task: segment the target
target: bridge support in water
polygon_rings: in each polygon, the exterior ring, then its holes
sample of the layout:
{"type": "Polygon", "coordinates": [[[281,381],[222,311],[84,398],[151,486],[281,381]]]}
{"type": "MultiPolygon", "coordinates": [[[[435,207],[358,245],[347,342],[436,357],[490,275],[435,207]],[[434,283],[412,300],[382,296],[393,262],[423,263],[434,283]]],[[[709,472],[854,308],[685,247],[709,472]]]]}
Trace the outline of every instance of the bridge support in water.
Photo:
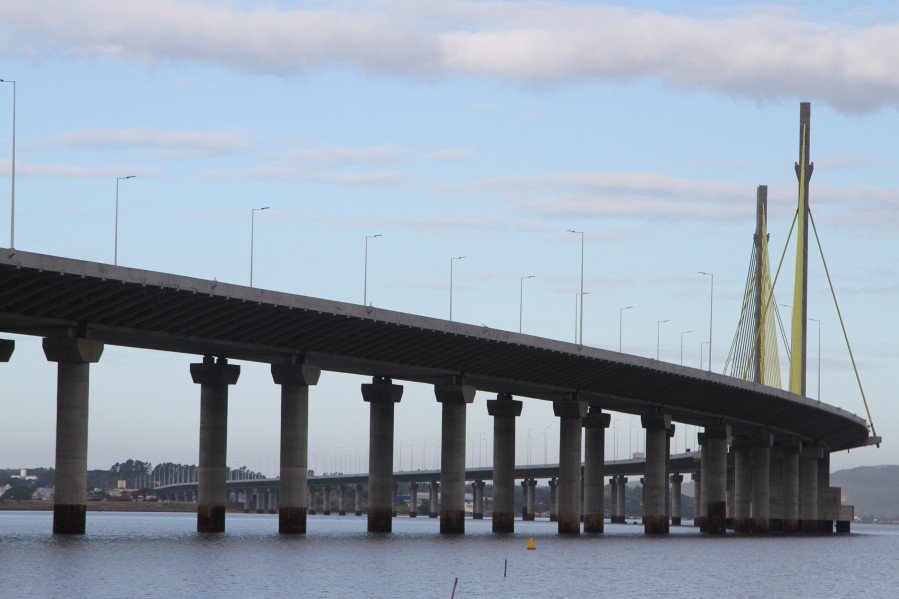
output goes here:
{"type": "Polygon", "coordinates": [[[317,384],[320,376],[320,368],[297,361],[271,365],[271,371],[274,383],[281,387],[280,472],[279,505],[279,533],[288,534],[301,534],[306,533],[307,505],[308,495],[307,489],[308,473],[308,401],[309,387],[317,384]]]}
{"type": "Polygon", "coordinates": [[[354,500],[354,504],[355,516],[362,516],[363,500],[363,484],[356,484],[355,487],[354,500]]]}
{"type": "Polygon", "coordinates": [[[722,535],[726,533],[727,477],[727,445],[729,433],[729,427],[723,424],[713,424],[705,427],[703,451],[707,451],[708,460],[703,460],[703,471],[702,478],[705,485],[705,490],[703,502],[705,506],[704,523],[702,531],[709,534],[722,535]]]}
{"type": "Polygon", "coordinates": [[[604,463],[604,440],[605,430],[610,424],[610,414],[603,414],[600,408],[592,405],[583,421],[585,450],[584,481],[584,531],[588,533],[602,533],[604,529],[605,500],[603,471],[604,463]]]}
{"type": "Polygon", "coordinates": [[[646,437],[646,461],[643,491],[643,516],[644,530],[646,534],[666,534],[670,531],[667,509],[668,485],[668,469],[669,435],[672,431],[670,415],[658,413],[643,414],[641,418],[646,437]]]}
{"type": "Polygon", "coordinates": [[[693,506],[693,527],[699,527],[701,523],[700,515],[702,501],[701,492],[702,488],[701,479],[701,469],[694,470],[691,476],[693,484],[694,499],[693,506]]]}
{"type": "Polygon", "coordinates": [[[466,406],[473,401],[476,389],[460,380],[453,380],[452,382],[435,385],[434,390],[437,401],[442,404],[441,473],[441,481],[442,498],[440,508],[440,533],[445,534],[463,534],[465,529],[465,508],[464,504],[465,484],[466,420],[466,406]]]}
{"type": "Polygon", "coordinates": [[[391,532],[394,496],[393,483],[394,415],[394,406],[402,399],[403,387],[392,383],[391,379],[384,377],[374,377],[372,383],[361,385],[364,402],[370,403],[370,415],[368,528],[368,532],[391,532]]]}
{"type": "MultiPolygon", "coordinates": [[[[494,424],[493,461],[493,498],[492,529],[494,533],[514,533],[515,443],[515,419],[521,415],[523,403],[519,400],[514,400],[510,394],[499,394],[496,399],[487,401],[488,414],[493,417],[494,424]]],[[[432,491],[432,496],[436,495],[436,491],[432,491]]]]}
{"type": "Polygon", "coordinates": [[[747,441],[741,439],[733,444],[734,458],[734,532],[747,533],[752,531],[751,510],[752,475],[751,448],[747,441]]]}
{"type": "Polygon", "coordinates": [[[753,440],[753,444],[751,452],[752,460],[752,469],[751,526],[753,532],[759,534],[767,533],[770,529],[770,476],[772,436],[768,434],[763,434],[753,440]]]}
{"type": "Polygon", "coordinates": [[[549,522],[557,522],[558,518],[558,480],[555,478],[550,478],[548,484],[550,491],[549,522]]]}
{"type": "Polygon", "coordinates": [[[190,364],[190,372],[194,383],[201,385],[201,394],[198,484],[197,532],[224,532],[225,528],[227,430],[228,386],[236,384],[240,373],[240,366],[228,364],[226,359],[222,358],[215,359],[211,356],[205,356],[202,363],[190,364]]]}
{"type": "Polygon", "coordinates": [[[416,482],[410,482],[410,487],[409,518],[416,518],[418,514],[418,497],[417,499],[419,484],[416,482]]]}
{"type": "Polygon", "coordinates": [[[782,533],[796,533],[800,531],[799,520],[799,459],[802,448],[800,442],[793,442],[783,445],[782,475],[783,479],[782,488],[782,512],[783,516],[782,525],[782,533]]]}
{"type": "Polygon", "coordinates": [[[682,474],[673,474],[670,476],[671,488],[671,499],[670,503],[671,507],[670,526],[681,526],[682,518],[682,483],[684,478],[682,474]]]}
{"type": "Polygon", "coordinates": [[[484,497],[485,483],[482,479],[474,482],[473,511],[473,519],[483,519],[484,515],[484,497]]]}
{"type": "Polygon", "coordinates": [[[618,519],[617,498],[618,476],[611,476],[609,479],[609,505],[610,523],[617,523],[618,519]]]}
{"type": "Polygon", "coordinates": [[[346,516],[347,492],[346,494],[347,489],[346,485],[338,485],[338,516],[346,516]]]}
{"type": "Polygon", "coordinates": [[[332,489],[331,485],[323,485],[323,497],[322,514],[326,516],[331,514],[332,496],[332,489]]]}
{"type": "Polygon", "coordinates": [[[627,493],[627,486],[628,478],[622,475],[618,475],[617,495],[616,500],[618,516],[618,523],[626,523],[627,511],[626,501],[627,493]]]}
{"type": "Polygon", "coordinates": [[[429,518],[437,518],[439,515],[439,482],[435,481],[431,481],[429,484],[429,518]]]}
{"type": "MultiPolygon", "coordinates": [[[[53,530],[54,534],[84,534],[86,517],[89,375],[90,364],[98,362],[103,352],[104,344],[86,339],[70,338],[44,338],[43,350],[48,361],[57,362],[57,397],[55,483],[53,530]]],[[[12,349],[8,344],[6,350],[11,354],[12,349]]]]}
{"type": "Polygon", "coordinates": [[[770,532],[783,532],[784,481],[783,477],[784,455],[783,449],[780,445],[776,445],[770,449],[769,483],[769,526],[768,528],[770,532]]]}
{"type": "Polygon", "coordinates": [[[823,456],[823,450],[819,447],[807,446],[802,448],[800,456],[800,469],[801,487],[800,531],[807,533],[819,532],[820,528],[818,518],[818,465],[823,456]]]}
{"type": "Polygon", "coordinates": [[[587,412],[586,403],[579,400],[574,395],[570,399],[553,401],[554,414],[560,419],[560,444],[558,502],[558,534],[580,534],[580,489],[582,420],[587,412]]]}

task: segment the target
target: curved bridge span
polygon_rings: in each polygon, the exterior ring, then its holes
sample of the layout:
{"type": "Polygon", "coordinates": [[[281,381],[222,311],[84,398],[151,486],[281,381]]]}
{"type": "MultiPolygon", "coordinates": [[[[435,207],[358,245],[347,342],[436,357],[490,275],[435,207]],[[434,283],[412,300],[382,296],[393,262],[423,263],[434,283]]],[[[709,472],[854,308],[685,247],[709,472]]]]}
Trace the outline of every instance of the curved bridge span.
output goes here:
{"type": "MultiPolygon", "coordinates": [[[[361,391],[371,408],[368,529],[388,532],[392,487],[393,411],[403,394],[398,379],[434,384],[437,400],[443,404],[441,532],[462,532],[461,492],[464,488],[465,408],[478,389],[499,394],[487,407],[495,421],[493,478],[500,504],[508,506],[510,481],[514,480],[514,419],[522,410],[514,396],[552,401],[560,421],[559,532],[579,532],[582,436],[585,431],[585,527],[597,513],[595,486],[603,480],[602,441],[610,410],[641,415],[646,432],[647,532],[667,532],[669,455],[673,420],[703,427],[701,522],[709,521],[708,532],[723,532],[728,445],[732,448],[736,489],[751,487],[754,501],[737,502],[736,518],[755,504],[754,518],[768,522],[767,462],[776,471],[776,455],[783,454],[781,490],[784,513],[784,530],[803,519],[807,528],[818,520],[819,480],[826,481],[828,453],[880,442],[871,436],[865,420],[837,407],[756,383],[640,357],[543,338],[358,305],[198,279],[6,249],[0,251],[0,332],[42,336],[47,359],[59,363],[57,456],[70,452],[76,459],[58,460],[54,532],[83,532],[88,378],[89,364],[99,360],[105,344],[203,355],[203,362],[190,366],[194,382],[201,385],[200,464],[198,530],[224,531],[227,388],[237,382],[240,367],[226,362],[231,359],[269,363],[282,393],[281,532],[305,532],[307,402],[321,369],[374,377],[361,391]]],[[[0,342],[0,358],[9,358],[13,342],[0,342]]],[[[504,530],[503,509],[498,522],[494,507],[494,530],[504,530]]]]}

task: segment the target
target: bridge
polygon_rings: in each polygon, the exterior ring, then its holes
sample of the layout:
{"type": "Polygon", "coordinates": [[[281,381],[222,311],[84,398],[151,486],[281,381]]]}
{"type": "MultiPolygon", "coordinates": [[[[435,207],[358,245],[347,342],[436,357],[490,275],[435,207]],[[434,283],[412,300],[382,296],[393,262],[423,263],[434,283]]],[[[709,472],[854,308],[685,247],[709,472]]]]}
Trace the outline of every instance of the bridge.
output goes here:
{"type": "MultiPolygon", "coordinates": [[[[87,430],[90,364],[100,360],[106,344],[203,356],[189,367],[193,381],[200,386],[199,473],[197,488],[197,531],[224,532],[228,488],[226,458],[228,388],[238,382],[241,367],[228,360],[268,363],[281,396],[281,450],[279,485],[279,530],[283,533],[305,533],[308,502],[308,396],[323,370],[371,376],[360,392],[370,411],[369,467],[366,479],[368,530],[390,532],[394,500],[393,439],[394,412],[404,395],[399,380],[430,384],[442,409],[440,489],[440,532],[464,533],[465,447],[465,414],[477,390],[497,394],[486,406],[494,420],[493,531],[506,533],[514,529],[515,423],[526,401],[550,401],[560,425],[560,461],[551,474],[557,480],[559,533],[568,534],[586,533],[603,531],[604,437],[610,410],[640,415],[645,432],[644,525],[648,534],[666,534],[669,529],[670,440],[676,422],[702,427],[697,520],[704,532],[723,535],[730,514],[738,531],[833,531],[833,522],[849,523],[840,517],[839,490],[829,487],[829,453],[881,443],[864,418],[805,396],[805,279],[793,316],[791,392],[764,383],[761,350],[748,355],[757,363],[750,380],[566,342],[371,307],[176,275],[0,248],[0,331],[42,337],[46,359],[58,363],[56,474],[54,533],[81,534],[85,528],[87,430]],[[732,462],[733,484],[728,486],[728,461],[732,462]]],[[[752,337],[762,339],[767,298],[756,302],[752,337]]],[[[802,153],[803,166],[807,161],[807,106],[803,104],[802,153]]],[[[10,340],[0,342],[0,361],[8,361],[15,347],[10,340]]],[[[798,169],[806,201],[811,167],[798,169]]],[[[805,253],[796,258],[803,278],[805,253]]]]}

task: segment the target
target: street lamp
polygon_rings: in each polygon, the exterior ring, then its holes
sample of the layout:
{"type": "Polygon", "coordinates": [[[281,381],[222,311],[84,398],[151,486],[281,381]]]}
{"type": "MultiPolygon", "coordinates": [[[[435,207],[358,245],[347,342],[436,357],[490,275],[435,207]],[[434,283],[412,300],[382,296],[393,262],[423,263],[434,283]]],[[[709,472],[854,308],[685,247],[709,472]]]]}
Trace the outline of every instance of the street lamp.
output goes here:
{"type": "Polygon", "coordinates": [[[14,244],[15,204],[15,177],[16,155],[16,81],[0,79],[0,83],[8,83],[12,85],[13,89],[12,118],[12,152],[11,175],[11,200],[10,237],[10,249],[14,249],[14,244]]]}
{"type": "Polygon", "coordinates": [[[382,237],[382,234],[366,235],[365,238],[364,265],[364,294],[363,305],[367,305],[367,272],[368,258],[367,260],[368,252],[368,243],[369,239],[377,238],[382,237]]]}
{"type": "Polygon", "coordinates": [[[580,317],[579,340],[579,344],[583,346],[583,306],[584,284],[584,231],[569,230],[567,232],[581,235],[581,250],[580,273],[580,317]]]}
{"type": "Polygon", "coordinates": [[[622,353],[622,347],[623,325],[623,311],[628,310],[633,308],[633,306],[628,306],[626,307],[621,307],[619,310],[619,353],[622,353]]]}
{"type": "Polygon", "coordinates": [[[657,322],[657,354],[656,358],[658,362],[660,359],[660,325],[664,323],[669,323],[671,320],[662,320],[657,322]]]}
{"type": "MultiPolygon", "coordinates": [[[[710,343],[707,341],[702,341],[700,344],[700,362],[699,369],[701,370],[703,366],[703,363],[704,345],[706,345],[710,343]]],[[[711,357],[709,354],[709,359],[710,361],[711,357]]]]}
{"type": "Polygon", "coordinates": [[[683,365],[683,343],[684,337],[685,335],[694,332],[691,330],[687,331],[685,331],[681,332],[680,354],[680,365],[683,365]]]}
{"type": "Polygon", "coordinates": [[[267,210],[271,208],[269,207],[251,208],[251,233],[250,256],[250,275],[249,286],[253,288],[253,277],[254,255],[254,234],[255,212],[260,211],[267,210]]]}
{"type": "Polygon", "coordinates": [[[580,297],[581,307],[582,308],[583,297],[591,292],[576,292],[575,318],[575,326],[574,343],[577,344],[578,342],[578,325],[579,321],[578,314],[578,301],[580,297]]]}
{"type": "Polygon", "coordinates": [[[709,276],[711,281],[710,294],[710,306],[709,329],[709,372],[711,372],[712,335],[713,309],[714,285],[714,274],[700,271],[699,274],[709,276]]]}
{"type": "Polygon", "coordinates": [[[450,259],[450,291],[449,314],[449,320],[452,321],[453,319],[453,268],[454,261],[466,259],[465,255],[459,257],[454,257],[450,259]]]}
{"type": "Polygon", "coordinates": [[[818,385],[817,395],[817,399],[820,403],[821,399],[821,321],[817,319],[813,318],[807,319],[817,323],[818,343],[817,374],[818,376],[817,387],[818,385]]]}
{"type": "Polygon", "coordinates": [[[114,265],[117,265],[118,234],[119,212],[119,182],[122,180],[126,180],[135,178],[134,174],[123,177],[117,177],[116,180],[115,212],[115,224],[114,247],[114,265]]]}
{"type": "Polygon", "coordinates": [[[529,275],[520,277],[520,299],[519,329],[519,333],[522,333],[523,311],[523,284],[524,280],[529,279],[535,278],[535,275],[529,275]]]}

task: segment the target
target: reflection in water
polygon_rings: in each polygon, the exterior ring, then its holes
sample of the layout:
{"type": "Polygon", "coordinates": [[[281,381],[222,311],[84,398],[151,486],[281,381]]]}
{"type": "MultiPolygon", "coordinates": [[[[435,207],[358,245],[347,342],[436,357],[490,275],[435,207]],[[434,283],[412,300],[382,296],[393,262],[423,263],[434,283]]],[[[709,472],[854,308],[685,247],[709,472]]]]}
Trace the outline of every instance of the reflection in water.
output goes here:
{"type": "Polygon", "coordinates": [[[555,522],[517,522],[515,535],[493,536],[489,520],[467,521],[465,537],[440,537],[437,520],[396,518],[392,535],[367,534],[365,518],[310,516],[307,536],[285,537],[277,535],[277,516],[229,514],[225,535],[196,534],[193,514],[88,513],[88,535],[72,538],[51,536],[52,513],[0,512],[0,563],[4,596],[77,597],[208,597],[449,597],[454,578],[460,578],[455,597],[506,597],[691,596],[791,597],[834,596],[892,596],[899,581],[894,557],[899,554],[899,528],[857,524],[851,537],[701,537],[692,527],[674,528],[668,538],[644,538],[642,526],[606,524],[605,535],[558,538],[555,522]],[[525,550],[528,536],[536,537],[537,551],[525,550]],[[504,560],[508,560],[508,577],[503,578],[504,560]]]}

